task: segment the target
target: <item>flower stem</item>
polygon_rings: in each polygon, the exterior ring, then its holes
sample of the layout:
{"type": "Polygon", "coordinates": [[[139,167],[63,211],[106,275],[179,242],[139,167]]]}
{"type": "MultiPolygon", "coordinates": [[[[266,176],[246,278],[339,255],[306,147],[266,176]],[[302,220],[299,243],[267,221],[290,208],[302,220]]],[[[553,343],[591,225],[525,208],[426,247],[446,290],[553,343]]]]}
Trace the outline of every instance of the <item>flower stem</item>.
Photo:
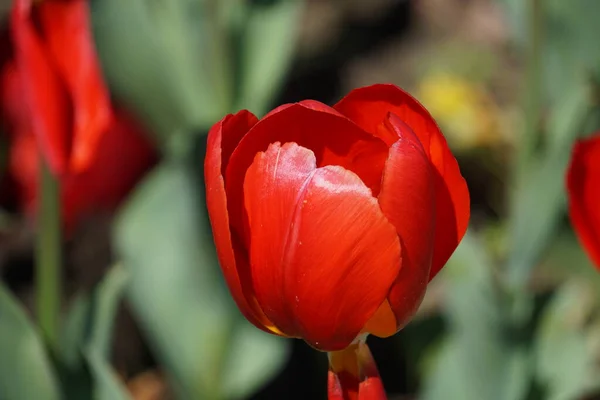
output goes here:
{"type": "Polygon", "coordinates": [[[36,261],[35,265],[36,271],[36,309],[39,326],[46,341],[53,350],[56,346],[58,339],[61,292],[61,227],[60,223],[61,219],[60,206],[59,183],[53,175],[45,161],[41,159],[39,172],[38,221],[36,252],[36,261]]]}
{"type": "Polygon", "coordinates": [[[528,36],[529,41],[527,52],[526,67],[524,119],[525,123],[524,127],[525,131],[521,136],[522,140],[518,155],[518,173],[522,176],[524,170],[530,167],[530,163],[539,135],[539,127],[542,111],[542,59],[544,28],[543,29],[544,15],[542,0],[528,0],[529,11],[528,26],[529,31],[528,36]]]}
{"type": "Polygon", "coordinates": [[[343,350],[328,353],[329,362],[328,385],[328,400],[343,400],[351,398],[361,400],[388,400],[386,395],[377,367],[365,340],[366,336],[343,350]]]}

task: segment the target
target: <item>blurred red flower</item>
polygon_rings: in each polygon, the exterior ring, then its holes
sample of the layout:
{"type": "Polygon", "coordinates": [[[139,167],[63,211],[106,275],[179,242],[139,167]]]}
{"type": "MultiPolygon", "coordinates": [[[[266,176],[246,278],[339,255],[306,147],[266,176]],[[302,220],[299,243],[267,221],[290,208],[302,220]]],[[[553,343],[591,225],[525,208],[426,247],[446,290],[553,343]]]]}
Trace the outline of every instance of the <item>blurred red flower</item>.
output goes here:
{"type": "Polygon", "coordinates": [[[469,192],[457,164],[432,116],[413,98],[394,85],[377,85],[354,90],[332,108],[310,100],[278,107],[260,120],[246,110],[227,116],[209,131],[205,170],[207,203],[220,263],[231,292],[240,309],[253,324],[270,333],[303,339],[318,350],[332,351],[345,349],[362,333],[371,333],[381,337],[391,336],[404,326],[416,312],[429,282],[444,265],[465,233],[469,218],[469,192]]]}
{"type": "Polygon", "coordinates": [[[103,80],[91,35],[88,4],[83,0],[49,0],[34,3],[30,0],[14,0],[9,22],[12,58],[2,67],[0,105],[9,135],[9,170],[19,189],[21,203],[27,211],[34,212],[37,195],[38,164],[41,155],[60,181],[64,222],[69,228],[87,212],[97,208],[113,208],[154,161],[156,157],[152,147],[137,124],[123,112],[113,110],[107,89],[103,80]]]}
{"type": "Polygon", "coordinates": [[[600,269],[600,155],[600,132],[592,137],[578,141],[574,147],[570,164],[567,175],[568,209],[572,225],[582,245],[598,269],[600,269]]]}

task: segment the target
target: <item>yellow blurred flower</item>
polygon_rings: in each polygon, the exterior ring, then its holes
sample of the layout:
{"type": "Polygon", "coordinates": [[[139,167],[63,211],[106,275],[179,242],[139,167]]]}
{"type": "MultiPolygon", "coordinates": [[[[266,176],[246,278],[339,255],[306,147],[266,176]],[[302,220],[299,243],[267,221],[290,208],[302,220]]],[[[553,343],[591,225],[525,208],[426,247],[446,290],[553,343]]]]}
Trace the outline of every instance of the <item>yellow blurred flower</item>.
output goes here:
{"type": "Polygon", "coordinates": [[[457,149],[466,150],[478,146],[495,144],[501,139],[499,130],[498,117],[498,108],[488,92],[479,85],[457,75],[437,72],[428,75],[423,78],[416,89],[417,97],[431,113],[441,127],[451,146],[457,149]]]}

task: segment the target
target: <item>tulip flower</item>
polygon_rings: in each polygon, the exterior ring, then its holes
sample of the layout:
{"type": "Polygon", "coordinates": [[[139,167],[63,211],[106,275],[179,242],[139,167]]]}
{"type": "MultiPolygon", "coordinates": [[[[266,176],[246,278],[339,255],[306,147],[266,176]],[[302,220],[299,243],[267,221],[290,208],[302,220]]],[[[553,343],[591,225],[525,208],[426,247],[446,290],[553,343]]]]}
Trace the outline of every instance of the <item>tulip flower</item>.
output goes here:
{"type": "Polygon", "coordinates": [[[131,117],[121,110],[115,110],[111,104],[107,89],[102,78],[90,31],[88,3],[83,0],[48,0],[34,3],[30,0],[15,0],[10,17],[10,56],[1,69],[0,108],[9,137],[9,171],[17,185],[21,203],[26,211],[34,213],[38,193],[39,162],[43,158],[60,182],[62,211],[65,228],[69,229],[87,213],[99,209],[112,209],[156,159],[155,152],[139,126],[131,117]]]}
{"type": "Polygon", "coordinates": [[[56,176],[71,170],[78,172],[83,170],[91,164],[101,137],[111,123],[111,111],[109,94],[103,81],[91,34],[88,5],[86,0],[46,0],[33,4],[32,0],[14,0],[10,19],[10,33],[13,45],[14,61],[21,77],[21,87],[33,130],[42,153],[56,176]]]}
{"type": "Polygon", "coordinates": [[[600,207],[600,188],[598,184],[600,180],[600,133],[589,138],[581,140],[575,144],[567,175],[568,209],[571,223],[580,242],[597,268],[600,269],[600,207]]]}
{"type": "Polygon", "coordinates": [[[245,317],[260,329],[280,336],[301,338],[316,349],[330,352],[330,398],[370,398],[385,398],[382,389],[378,395],[362,395],[379,378],[363,338],[368,334],[384,337],[393,335],[413,317],[425,293],[428,283],[441,269],[455,249],[466,231],[469,217],[469,193],[458,166],[433,118],[414,98],[394,85],[377,85],[354,90],[332,107],[310,100],[280,106],[259,120],[247,110],[228,116],[213,126],[209,133],[205,167],[207,205],[220,264],[233,297],[245,317]]]}

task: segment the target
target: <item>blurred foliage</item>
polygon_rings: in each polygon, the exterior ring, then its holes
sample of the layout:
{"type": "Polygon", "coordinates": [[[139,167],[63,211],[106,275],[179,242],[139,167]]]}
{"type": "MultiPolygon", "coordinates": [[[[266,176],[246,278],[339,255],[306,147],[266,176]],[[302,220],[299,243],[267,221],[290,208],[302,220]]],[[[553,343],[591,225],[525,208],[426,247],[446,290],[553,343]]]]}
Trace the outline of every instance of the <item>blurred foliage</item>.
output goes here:
{"type": "Polygon", "coordinates": [[[131,273],[130,300],[165,366],[172,376],[176,392],[183,398],[223,399],[236,399],[245,397],[276,373],[287,357],[287,342],[262,332],[252,326],[239,314],[220,278],[208,218],[205,211],[197,177],[184,165],[162,164],[145,182],[123,211],[116,226],[116,246],[124,263],[131,273]]]}
{"type": "Polygon", "coordinates": [[[442,398],[506,400],[523,398],[528,389],[530,374],[528,370],[528,354],[518,346],[512,346],[510,333],[503,324],[506,318],[502,295],[494,280],[495,266],[486,253],[485,246],[473,232],[469,232],[442,275],[447,284],[448,295],[444,307],[451,333],[444,340],[442,347],[438,350],[437,359],[425,381],[423,395],[425,399],[438,399],[442,398]]]}
{"type": "Polygon", "coordinates": [[[525,65],[522,86],[522,128],[515,138],[516,149],[508,195],[509,206],[506,222],[493,237],[507,244],[499,247],[484,240],[485,232],[471,230],[449,263],[443,276],[447,294],[444,313],[450,330],[429,366],[423,388],[425,398],[479,399],[579,399],[598,390],[598,346],[592,338],[597,332],[598,316],[598,278],[588,262],[587,270],[570,268],[585,257],[572,239],[565,248],[564,234],[557,236],[565,208],[564,179],[573,141],[587,129],[599,128],[590,124],[590,117],[597,106],[594,96],[595,78],[600,70],[600,48],[591,44],[600,34],[600,26],[577,16],[589,15],[599,3],[585,0],[570,2],[536,0],[526,1],[501,1],[506,8],[515,43],[525,65]],[[545,277],[553,282],[545,289],[553,291],[550,301],[542,301],[532,285],[545,277]],[[550,262],[563,271],[558,279],[556,273],[544,270],[548,250],[555,255],[550,262]],[[581,278],[593,275],[592,283],[581,278]]]}
{"type": "Polygon", "coordinates": [[[124,3],[118,0],[93,1],[93,22],[97,46],[105,75],[116,96],[136,110],[151,127],[168,152],[178,153],[191,147],[188,135],[196,131],[203,132],[223,115],[245,107],[261,116],[267,111],[278,91],[293,54],[296,27],[302,2],[298,0],[282,0],[263,5],[241,0],[172,0],[161,2],[146,0],[132,0],[124,3]]]}
{"type": "Polygon", "coordinates": [[[17,301],[4,286],[0,286],[0,352],[2,356],[0,379],[0,397],[4,399],[24,399],[57,400],[61,398],[57,375],[51,366],[51,362],[37,331],[17,301]]]}

